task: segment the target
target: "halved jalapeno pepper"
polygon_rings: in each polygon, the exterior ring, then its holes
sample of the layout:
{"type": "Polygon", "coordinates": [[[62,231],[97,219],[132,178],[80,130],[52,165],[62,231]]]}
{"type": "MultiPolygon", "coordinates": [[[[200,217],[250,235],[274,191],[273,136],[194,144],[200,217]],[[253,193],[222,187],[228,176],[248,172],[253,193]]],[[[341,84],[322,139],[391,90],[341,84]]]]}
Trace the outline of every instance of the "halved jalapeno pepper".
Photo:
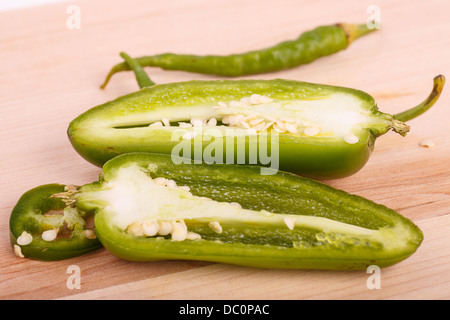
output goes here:
{"type": "Polygon", "coordinates": [[[48,184],[33,189],[25,193],[20,199],[14,208],[10,217],[10,240],[17,256],[42,260],[60,260],[75,257],[102,247],[92,228],[87,227],[87,221],[88,215],[72,206],[60,199],[58,195],[63,193],[63,197],[68,197],[75,192],[76,187],[56,184],[48,184]]]}
{"type": "MultiPolygon", "coordinates": [[[[77,188],[75,192],[61,192],[61,187],[54,188],[44,187],[47,199],[58,200],[47,196],[54,193],[79,212],[94,213],[96,234],[106,249],[123,259],[137,261],[149,261],[167,259],[186,259],[221,262],[256,267],[277,268],[361,269],[374,264],[384,267],[398,262],[413,254],[422,241],[422,232],[411,221],[390,209],[358,196],[352,195],[324,184],[289,173],[281,172],[271,175],[261,175],[258,166],[235,166],[220,164],[174,164],[170,156],[144,153],[131,153],[116,157],[105,164],[100,181],[77,188]]],[[[27,212],[39,208],[40,202],[27,200],[27,212]]],[[[16,238],[28,223],[14,224],[16,238]]],[[[41,200],[41,191],[31,191],[24,201],[37,192],[41,200]]],[[[41,255],[50,255],[50,251],[40,250],[41,255]]],[[[42,230],[26,229],[38,232],[42,230]]]]}
{"type": "Polygon", "coordinates": [[[362,91],[346,88],[288,80],[244,80],[196,81],[155,85],[127,95],[89,110],[72,121],[68,129],[68,135],[72,144],[79,154],[95,165],[101,166],[110,159],[120,154],[130,152],[148,152],[169,154],[208,163],[255,164],[291,172],[318,179],[330,179],[348,176],[360,170],[368,160],[374,147],[375,139],[391,129],[404,136],[410,128],[404,122],[416,117],[426,111],[437,101],[445,81],[444,76],[436,76],[433,89],[429,97],[416,107],[396,115],[392,115],[380,112],[373,98],[362,91]]]}

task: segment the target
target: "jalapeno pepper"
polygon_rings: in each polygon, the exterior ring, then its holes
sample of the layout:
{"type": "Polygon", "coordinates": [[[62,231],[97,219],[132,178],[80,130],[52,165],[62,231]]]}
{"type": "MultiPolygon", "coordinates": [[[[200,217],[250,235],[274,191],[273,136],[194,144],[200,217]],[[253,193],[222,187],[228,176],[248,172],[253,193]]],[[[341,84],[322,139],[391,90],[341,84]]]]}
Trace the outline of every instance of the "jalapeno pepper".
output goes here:
{"type": "Polygon", "coordinates": [[[89,110],[72,121],[68,129],[68,135],[72,144],[81,156],[100,167],[108,160],[120,154],[130,152],[148,152],[169,154],[208,163],[255,164],[291,172],[317,179],[330,179],[348,176],[360,170],[368,160],[373,149],[376,138],[390,130],[405,136],[409,129],[405,122],[425,112],[436,102],[442,90],[445,80],[444,76],[436,76],[430,96],[416,107],[395,115],[379,112],[375,101],[369,94],[354,89],[281,79],[269,80],[237,80],[193,81],[150,86],[89,110]]]}
{"type": "Polygon", "coordinates": [[[75,191],[77,187],[54,184],[50,184],[35,188],[25,193],[20,199],[12,211],[10,218],[10,238],[16,254],[21,257],[26,257],[41,260],[58,260],[70,258],[81,255],[101,247],[101,245],[92,228],[87,227],[86,220],[89,218],[87,214],[78,210],[70,204],[70,198],[64,201],[57,196],[63,194],[63,198],[70,197],[75,191]]]}
{"type": "MultiPolygon", "coordinates": [[[[295,40],[282,42],[274,46],[259,50],[225,56],[211,55],[204,56],[168,53],[151,56],[146,56],[134,59],[142,66],[157,67],[168,70],[176,70],[233,77],[254,74],[271,72],[290,68],[309,63],[321,57],[330,55],[345,49],[356,39],[377,29],[367,29],[367,25],[341,24],[322,26],[303,33],[295,40]]],[[[105,87],[112,76],[117,72],[131,70],[130,66],[126,63],[121,63],[113,66],[101,88],[105,87]]]]}
{"type": "MultiPolygon", "coordinates": [[[[101,181],[78,187],[75,191],[61,192],[61,186],[43,187],[27,194],[22,201],[33,217],[35,208],[44,211],[43,203],[29,198],[52,199],[62,198],[68,206],[79,212],[95,214],[95,229],[98,237],[105,248],[122,259],[137,261],[147,261],[173,259],[184,259],[221,262],[255,267],[274,268],[361,269],[373,264],[383,267],[399,262],[414,253],[420,244],[423,236],[419,228],[406,218],[386,207],[315,181],[280,171],[273,175],[263,176],[256,166],[234,166],[222,164],[174,164],[170,156],[144,153],[131,153],[119,156],[107,162],[103,168],[101,181]],[[46,195],[42,198],[42,189],[46,195]]],[[[13,233],[17,236],[23,229],[40,232],[43,227],[32,218],[33,223],[25,222],[12,224],[13,233]]],[[[74,248],[61,246],[58,258],[71,255],[74,248]]],[[[36,249],[41,257],[48,255],[55,257],[50,246],[47,251],[36,249]]],[[[24,215],[19,213],[25,209],[15,209],[13,221],[24,215]]],[[[23,252],[31,255],[32,251],[25,251],[28,246],[22,246],[23,252]]],[[[87,250],[88,246],[81,246],[79,253],[87,250]]],[[[62,202],[57,202],[59,209],[62,202]]]]}

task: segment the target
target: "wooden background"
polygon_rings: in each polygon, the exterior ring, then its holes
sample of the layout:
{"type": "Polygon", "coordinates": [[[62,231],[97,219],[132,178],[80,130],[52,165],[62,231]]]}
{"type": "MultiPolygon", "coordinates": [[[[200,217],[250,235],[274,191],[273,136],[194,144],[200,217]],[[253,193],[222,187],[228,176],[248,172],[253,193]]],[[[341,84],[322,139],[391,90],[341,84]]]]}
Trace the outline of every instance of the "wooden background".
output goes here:
{"type": "MultiPolygon", "coordinates": [[[[409,259],[381,271],[381,289],[369,290],[366,284],[369,276],[365,271],[345,272],[306,270],[263,270],[210,263],[170,261],[150,263],[133,263],[119,260],[103,249],[78,258],[57,262],[41,262],[17,258],[10,247],[8,221],[11,210],[24,191],[45,183],[82,184],[97,180],[99,169],[85,162],[72,148],[66,136],[68,122],[89,108],[135,90],[137,86],[131,73],[122,73],[115,76],[106,90],[100,91],[99,86],[112,65],[120,61],[118,54],[123,50],[134,56],[166,52],[227,54],[262,48],[284,40],[295,38],[302,32],[317,26],[339,22],[364,23],[371,14],[366,11],[373,1],[332,1],[278,0],[274,1],[248,0],[209,1],[205,0],[132,0],[122,1],[100,0],[95,1],[81,0],[0,13],[0,153],[0,298],[7,299],[281,299],[450,299],[450,90],[448,86],[434,108],[410,123],[412,130],[405,138],[391,132],[378,139],[374,153],[366,167],[352,177],[328,182],[332,185],[391,207],[412,220],[423,230],[425,239],[418,251],[409,259]],[[68,289],[66,282],[69,276],[66,272],[69,265],[77,265],[81,271],[81,289],[68,289]],[[66,23],[70,15],[66,11],[71,3],[80,7],[81,29],[69,29],[66,23]],[[423,148],[418,145],[425,138],[435,142],[435,148],[423,148]]],[[[284,78],[359,88],[373,95],[384,112],[395,113],[417,104],[429,94],[434,76],[440,73],[450,77],[450,35],[449,1],[390,1],[378,0],[382,26],[381,30],[357,41],[347,50],[295,69],[247,78],[284,78]]],[[[160,83],[197,79],[212,79],[216,77],[148,68],[153,81],[160,83]]]]}

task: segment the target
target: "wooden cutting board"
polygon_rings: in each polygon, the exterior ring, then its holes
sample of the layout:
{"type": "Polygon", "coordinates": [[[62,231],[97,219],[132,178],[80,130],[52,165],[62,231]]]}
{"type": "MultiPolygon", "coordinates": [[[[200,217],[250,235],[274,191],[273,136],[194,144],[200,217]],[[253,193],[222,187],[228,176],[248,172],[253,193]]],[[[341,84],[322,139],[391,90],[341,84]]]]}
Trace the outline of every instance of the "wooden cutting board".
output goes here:
{"type": "MultiPolygon", "coordinates": [[[[143,1],[81,0],[0,13],[0,143],[1,147],[0,214],[0,298],[5,299],[377,299],[450,299],[450,114],[450,88],[446,88],[440,100],[429,112],[410,122],[412,130],[405,138],[391,132],[377,140],[375,151],[366,167],[351,177],[327,182],[333,186],[389,206],[415,222],[424,231],[424,242],[414,255],[397,265],[381,270],[379,289],[370,289],[370,274],[364,271],[346,272],[306,270],[265,270],[202,262],[164,261],[151,263],[133,263],[119,260],[103,249],[78,258],[57,262],[41,262],[17,258],[9,245],[8,224],[10,212],[21,195],[29,189],[46,183],[83,184],[96,180],[100,169],[85,162],[72,148],[66,136],[68,122],[89,108],[135,90],[137,86],[131,73],[122,73],[115,76],[106,90],[100,90],[99,86],[112,65],[120,61],[118,54],[123,50],[134,56],[167,52],[207,54],[227,54],[262,48],[284,40],[295,38],[302,32],[318,26],[340,22],[363,23],[369,18],[372,1],[288,1],[235,0],[221,1],[195,0],[143,1]],[[81,271],[80,289],[70,289],[70,267],[74,265],[81,271]],[[75,24],[71,5],[76,5],[80,13],[79,27],[75,24]],[[427,138],[435,143],[434,148],[423,148],[418,144],[427,138]]],[[[392,1],[378,0],[382,29],[357,41],[345,51],[296,69],[246,78],[284,78],[359,88],[373,95],[384,112],[395,113],[420,103],[430,92],[434,75],[450,75],[450,38],[449,1],[392,1]]],[[[218,77],[155,69],[147,69],[155,83],[165,83],[195,79],[214,79],[218,77]]]]}

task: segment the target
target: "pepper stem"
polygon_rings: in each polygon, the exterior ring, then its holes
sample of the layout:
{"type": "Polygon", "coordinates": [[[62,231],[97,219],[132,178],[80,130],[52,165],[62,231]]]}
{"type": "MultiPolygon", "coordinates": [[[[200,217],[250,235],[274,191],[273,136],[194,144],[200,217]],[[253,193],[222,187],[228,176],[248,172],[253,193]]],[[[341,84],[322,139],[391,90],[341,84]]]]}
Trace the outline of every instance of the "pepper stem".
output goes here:
{"type": "Polygon", "coordinates": [[[399,121],[404,122],[408,121],[415,118],[419,116],[425,112],[433,106],[438,99],[443,89],[445,82],[445,77],[442,75],[437,75],[433,80],[433,88],[429,96],[421,103],[415,107],[412,108],[400,113],[394,115],[394,118],[399,121]]]}
{"type": "Polygon", "coordinates": [[[394,119],[392,121],[392,130],[402,136],[407,136],[405,135],[409,132],[410,128],[408,125],[401,121],[394,119]]]}
{"type": "Polygon", "coordinates": [[[149,87],[155,85],[155,84],[149,77],[142,67],[136,60],[131,58],[129,55],[124,52],[121,52],[120,55],[125,61],[129,67],[134,73],[139,86],[141,89],[145,87],[149,87]]]}
{"type": "Polygon", "coordinates": [[[370,28],[365,24],[353,24],[339,23],[341,24],[337,24],[337,26],[343,29],[347,37],[348,43],[347,45],[349,45],[354,41],[359,38],[365,35],[375,31],[379,29],[375,28],[370,28]]]}

